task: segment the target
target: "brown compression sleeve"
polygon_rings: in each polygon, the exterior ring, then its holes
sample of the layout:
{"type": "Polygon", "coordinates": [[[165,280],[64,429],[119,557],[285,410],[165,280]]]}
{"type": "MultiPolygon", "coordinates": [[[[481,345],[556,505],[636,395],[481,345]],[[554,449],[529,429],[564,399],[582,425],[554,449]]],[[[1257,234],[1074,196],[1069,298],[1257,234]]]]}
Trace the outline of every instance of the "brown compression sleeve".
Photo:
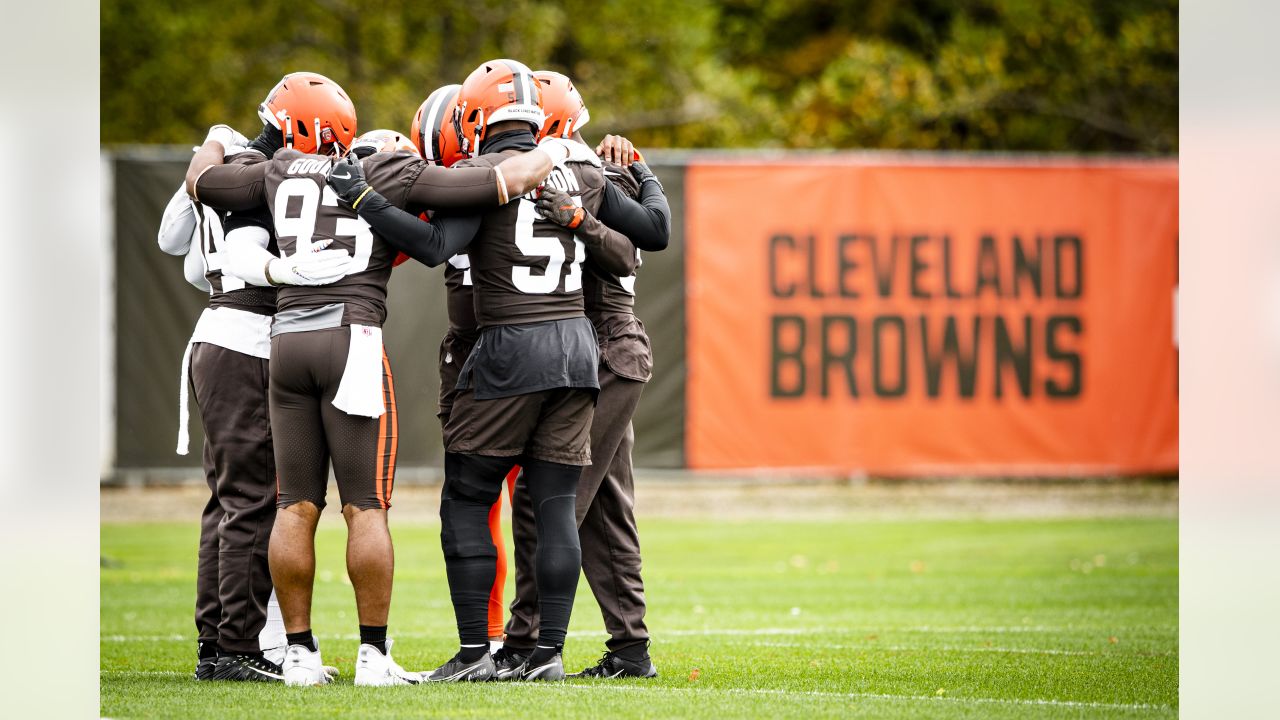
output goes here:
{"type": "Polygon", "coordinates": [[[424,168],[406,194],[406,204],[426,207],[432,209],[462,209],[471,210],[492,208],[500,205],[503,199],[500,195],[498,175],[492,167],[464,167],[446,168],[439,166],[428,166],[424,168]]]}
{"type": "Polygon", "coordinates": [[[585,213],[584,221],[575,229],[576,236],[582,240],[593,260],[604,270],[619,277],[627,277],[635,272],[637,257],[636,248],[627,237],[605,225],[589,213],[585,213]]]}
{"type": "Polygon", "coordinates": [[[252,209],[266,202],[265,187],[265,173],[268,163],[263,162],[252,164],[231,164],[211,166],[200,175],[195,184],[195,198],[202,203],[220,209],[234,211],[252,209]]]}

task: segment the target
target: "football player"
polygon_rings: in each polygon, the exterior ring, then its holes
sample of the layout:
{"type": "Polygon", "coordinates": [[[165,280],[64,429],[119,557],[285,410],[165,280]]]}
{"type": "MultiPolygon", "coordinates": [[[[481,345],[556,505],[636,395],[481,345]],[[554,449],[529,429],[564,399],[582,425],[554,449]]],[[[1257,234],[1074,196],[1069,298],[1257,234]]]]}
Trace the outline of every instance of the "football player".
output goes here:
{"type": "MultiPolygon", "coordinates": [[[[427,676],[432,681],[487,680],[496,672],[487,644],[487,603],[495,572],[495,550],[486,521],[513,461],[520,457],[533,505],[538,536],[536,575],[540,604],[539,642],[515,674],[522,680],[563,679],[561,654],[582,559],[573,518],[575,490],[582,467],[589,463],[588,438],[597,380],[598,349],[591,326],[582,311],[581,267],[587,247],[571,230],[537,217],[532,196],[474,217],[473,238],[468,247],[479,336],[460,373],[453,405],[445,424],[446,455],[441,507],[443,549],[460,639],[459,653],[427,676]]],[[[462,84],[453,118],[462,153],[470,157],[453,167],[492,167],[536,146],[535,135],[544,121],[537,81],[526,66],[510,59],[484,62],[462,84]]],[[[557,188],[613,227],[622,227],[645,211],[605,183],[598,159],[585,146],[572,145],[572,155],[553,170],[543,186],[557,188]]]]}
{"type": "MultiPolygon", "coordinates": [[[[443,427],[447,422],[457,391],[457,379],[479,333],[472,296],[469,258],[464,252],[450,255],[445,270],[450,328],[441,345],[440,358],[441,380],[439,414],[443,427]]],[[[429,163],[450,166],[462,157],[453,117],[460,85],[450,85],[438,89],[423,102],[413,121],[411,134],[421,154],[429,163]]],[[[359,213],[393,245],[430,266],[439,264],[442,256],[435,233],[401,211],[389,208],[384,213],[385,201],[366,199],[360,206],[359,213]]],[[[506,562],[501,526],[501,496],[500,492],[488,514],[489,532],[496,556],[495,574],[488,601],[488,630],[490,650],[498,650],[503,632],[503,596],[506,562]]],[[[634,268],[635,250],[625,236],[611,231],[593,219],[580,234],[590,255],[600,264],[627,275],[634,268]]],[[[357,197],[364,192],[363,185],[348,179],[331,182],[341,196],[357,197]]],[[[515,656],[500,656],[499,679],[506,679],[515,668],[510,662],[515,656]]],[[[446,253],[461,249],[474,233],[474,229],[460,237],[454,236],[446,253]]],[[[507,487],[512,488],[520,468],[517,464],[506,475],[507,487]]],[[[359,175],[359,168],[341,169],[345,175],[359,175]]],[[[479,218],[472,220],[478,228],[479,218]]]]}
{"type": "MultiPolygon", "coordinates": [[[[458,376],[475,343],[478,333],[473,304],[468,256],[463,252],[450,257],[444,267],[449,328],[441,342],[439,354],[440,388],[437,414],[443,428],[452,407],[458,376]]],[[[448,167],[463,157],[452,121],[460,84],[450,84],[433,91],[420,106],[412,122],[410,135],[419,153],[430,164],[448,167]]],[[[491,539],[495,546],[496,558],[495,576],[488,600],[488,632],[491,651],[501,647],[504,631],[504,598],[507,569],[507,558],[502,527],[502,500],[501,493],[490,509],[488,520],[491,539]]],[[[520,468],[515,464],[505,477],[508,497],[513,493],[520,468]]]]}
{"type": "MultiPolygon", "coordinates": [[[[194,387],[205,434],[202,463],[211,495],[202,512],[196,590],[197,660],[195,679],[256,680],[278,676],[285,645],[283,626],[271,586],[266,547],[274,517],[274,463],[267,411],[267,365],[270,317],[275,308],[275,288],[252,287],[222,272],[224,253],[224,214],[192,200],[181,186],[166,207],[158,234],[159,247],[168,254],[185,255],[184,274],[190,283],[209,293],[209,305],[200,316],[183,356],[180,386],[180,423],[177,453],[188,454],[188,382],[194,387]]],[[[228,158],[249,152],[247,139],[224,124],[212,127],[203,146],[228,158]]]]}
{"type": "MultiPolygon", "coordinates": [[[[387,282],[396,252],[349,209],[325,183],[334,159],[344,153],[356,131],[355,109],[341,88],[323,76],[288,76],[267,101],[267,116],[277,118],[285,147],[268,162],[251,165],[212,165],[189,179],[194,198],[235,211],[266,207],[270,212],[269,227],[246,226],[228,233],[231,272],[245,279],[281,286],[272,335],[270,406],[278,470],[278,512],[270,543],[270,562],[289,636],[283,676],[287,684],[307,685],[327,682],[310,624],[310,596],[314,578],[314,530],[324,504],[328,466],[331,459],[348,528],[348,572],[355,589],[361,634],[355,681],[357,685],[413,684],[420,678],[395,664],[386,632],[394,556],[385,518],[393,486],[398,437],[393,379],[381,341],[387,282]],[[279,239],[281,258],[267,248],[272,228],[279,239]]],[[[382,152],[365,158],[364,169],[381,200],[403,207],[417,202],[429,206],[482,208],[505,202],[511,187],[522,193],[535,186],[557,158],[547,152],[526,153],[500,168],[457,171],[426,167],[420,157],[406,152],[382,152]]],[[[373,198],[349,197],[351,207],[373,198]]]]}
{"type": "MultiPolygon", "coordinates": [[[[600,344],[599,393],[590,433],[592,463],[584,470],[577,491],[575,514],[582,554],[582,568],[603,615],[610,638],[601,661],[572,677],[653,677],[657,674],[649,656],[638,534],[633,512],[634,498],[631,452],[634,436],[631,422],[645,383],[651,377],[652,355],[643,324],[633,315],[634,291],[640,251],[658,251],[666,248],[666,235],[657,243],[639,235],[631,273],[602,266],[593,255],[585,261],[582,277],[586,314],[593,324],[600,344]]],[[[531,547],[536,545],[533,510],[525,483],[519,483],[511,507],[516,560],[516,593],[500,666],[525,656],[536,641],[536,586],[528,579],[533,573],[531,547]]],[[[572,80],[558,72],[540,71],[533,73],[541,85],[546,117],[542,135],[583,141],[580,132],[591,116],[572,80]]],[[[654,221],[669,226],[670,211],[661,185],[643,162],[635,162],[626,170],[612,163],[604,167],[610,181],[652,212],[654,221]]],[[[539,202],[538,207],[549,220],[571,227],[583,209],[548,192],[539,202]]],[[[596,150],[606,155],[618,139],[610,135],[596,150]]],[[[630,159],[629,143],[624,155],[614,153],[621,160],[630,159]]]]}

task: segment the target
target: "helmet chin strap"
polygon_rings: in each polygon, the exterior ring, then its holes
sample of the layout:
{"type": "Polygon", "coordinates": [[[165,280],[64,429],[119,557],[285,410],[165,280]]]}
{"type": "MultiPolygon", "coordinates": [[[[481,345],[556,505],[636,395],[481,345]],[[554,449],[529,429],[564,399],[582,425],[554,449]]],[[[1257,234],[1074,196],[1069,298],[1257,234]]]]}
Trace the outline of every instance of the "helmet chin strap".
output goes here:
{"type": "Polygon", "coordinates": [[[291,117],[286,113],[283,117],[282,121],[284,126],[285,138],[285,147],[292,149],[294,142],[293,125],[291,117]]]}
{"type": "Polygon", "coordinates": [[[478,112],[474,135],[475,139],[475,148],[471,151],[476,155],[480,154],[480,150],[485,134],[486,129],[485,120],[485,114],[482,107],[478,112]]]}

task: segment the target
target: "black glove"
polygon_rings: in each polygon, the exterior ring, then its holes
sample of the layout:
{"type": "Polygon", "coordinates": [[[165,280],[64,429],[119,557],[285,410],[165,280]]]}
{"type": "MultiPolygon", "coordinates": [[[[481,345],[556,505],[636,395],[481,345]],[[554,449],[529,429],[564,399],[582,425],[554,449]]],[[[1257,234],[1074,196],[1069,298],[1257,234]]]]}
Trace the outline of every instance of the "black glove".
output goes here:
{"type": "Polygon", "coordinates": [[[280,129],[265,123],[260,134],[249,143],[248,147],[261,153],[268,159],[272,158],[275,152],[283,148],[283,134],[280,129]]]}
{"type": "Polygon", "coordinates": [[[547,186],[542,188],[541,194],[536,202],[535,208],[548,220],[568,229],[576,229],[581,223],[585,216],[585,210],[574,202],[568,194],[554,187],[547,186]]]}
{"type": "Polygon", "coordinates": [[[327,183],[332,187],[340,201],[346,206],[355,209],[371,190],[365,179],[361,165],[358,160],[349,155],[335,162],[327,176],[327,183]]]}
{"type": "Polygon", "coordinates": [[[643,185],[647,181],[651,181],[657,184],[658,188],[665,193],[663,186],[651,169],[642,161],[632,162],[628,169],[639,184],[643,185]]]}

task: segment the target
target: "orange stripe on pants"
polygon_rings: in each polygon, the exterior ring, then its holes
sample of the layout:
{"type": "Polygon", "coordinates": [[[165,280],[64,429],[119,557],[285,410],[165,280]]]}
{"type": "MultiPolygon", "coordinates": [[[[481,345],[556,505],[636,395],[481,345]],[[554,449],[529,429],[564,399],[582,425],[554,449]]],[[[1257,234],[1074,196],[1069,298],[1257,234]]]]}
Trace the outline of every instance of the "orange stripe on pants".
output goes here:
{"type": "Polygon", "coordinates": [[[383,414],[385,418],[389,413],[390,446],[387,460],[386,485],[383,506],[389,507],[393,488],[398,450],[398,411],[395,394],[393,377],[388,358],[384,348],[383,353],[383,364],[387,389],[387,400],[388,412],[383,414]]]}
{"type": "MultiPolygon", "coordinates": [[[[501,493],[490,510],[488,519],[491,537],[497,552],[495,580],[491,590],[488,607],[489,638],[501,638],[504,634],[504,595],[507,572],[507,559],[501,522],[502,518],[502,498],[501,493]]],[[[521,468],[517,465],[511,469],[506,477],[508,502],[513,495],[515,483],[521,468]]]]}

